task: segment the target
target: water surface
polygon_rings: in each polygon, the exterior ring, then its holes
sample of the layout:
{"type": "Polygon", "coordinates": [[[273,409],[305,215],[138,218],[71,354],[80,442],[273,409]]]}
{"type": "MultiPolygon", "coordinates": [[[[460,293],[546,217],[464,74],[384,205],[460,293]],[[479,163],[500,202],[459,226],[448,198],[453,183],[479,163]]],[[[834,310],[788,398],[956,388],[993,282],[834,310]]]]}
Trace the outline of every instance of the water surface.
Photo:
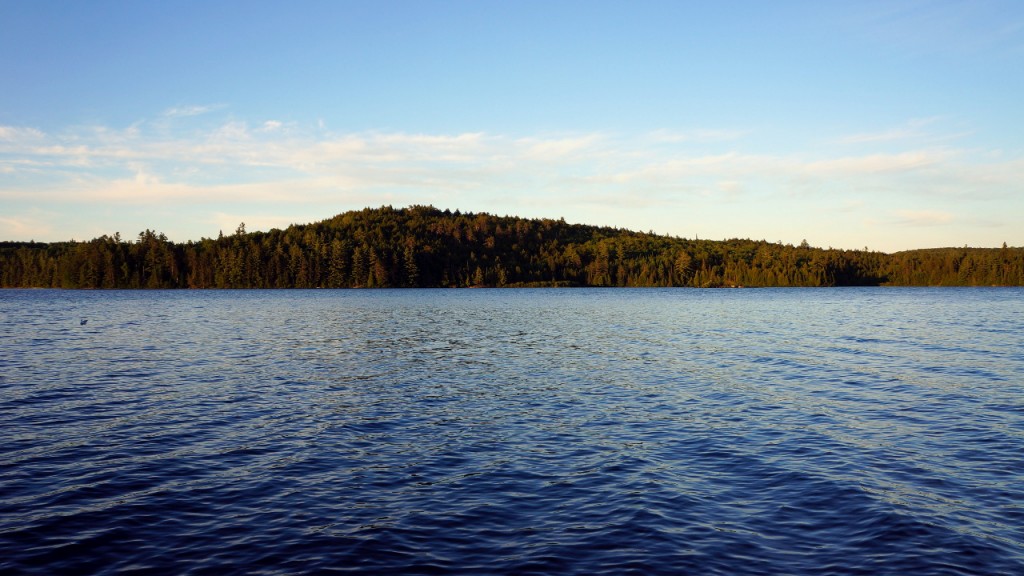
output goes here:
{"type": "Polygon", "coordinates": [[[1024,289],[851,289],[758,290],[638,289],[329,291],[0,291],[0,573],[368,573],[1021,574],[1024,563],[1024,289]]]}

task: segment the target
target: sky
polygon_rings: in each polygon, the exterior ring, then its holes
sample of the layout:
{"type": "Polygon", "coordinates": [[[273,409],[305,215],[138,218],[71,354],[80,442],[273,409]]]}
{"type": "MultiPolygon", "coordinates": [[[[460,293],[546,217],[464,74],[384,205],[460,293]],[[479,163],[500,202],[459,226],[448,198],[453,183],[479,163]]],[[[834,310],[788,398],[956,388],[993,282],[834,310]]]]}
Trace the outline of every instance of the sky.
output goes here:
{"type": "Polygon", "coordinates": [[[1024,2],[1013,0],[703,1],[426,1],[106,1],[0,0],[0,240],[60,241],[155,230],[179,242],[232,233],[242,221],[249,232],[323,220],[362,207],[425,205],[501,215],[543,217],[700,239],[746,238],[812,246],[886,251],[949,246],[1024,246],[1024,2]]]}

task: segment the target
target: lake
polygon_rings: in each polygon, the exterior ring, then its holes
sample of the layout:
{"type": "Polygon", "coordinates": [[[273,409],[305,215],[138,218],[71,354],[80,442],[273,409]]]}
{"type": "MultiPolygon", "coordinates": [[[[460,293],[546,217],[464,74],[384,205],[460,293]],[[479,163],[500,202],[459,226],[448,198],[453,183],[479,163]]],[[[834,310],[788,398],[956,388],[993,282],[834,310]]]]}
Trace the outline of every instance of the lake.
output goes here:
{"type": "Polygon", "coordinates": [[[1024,289],[847,288],[727,290],[690,289],[183,291],[0,290],[0,573],[316,574],[338,572],[429,574],[1024,574],[1024,289]]]}

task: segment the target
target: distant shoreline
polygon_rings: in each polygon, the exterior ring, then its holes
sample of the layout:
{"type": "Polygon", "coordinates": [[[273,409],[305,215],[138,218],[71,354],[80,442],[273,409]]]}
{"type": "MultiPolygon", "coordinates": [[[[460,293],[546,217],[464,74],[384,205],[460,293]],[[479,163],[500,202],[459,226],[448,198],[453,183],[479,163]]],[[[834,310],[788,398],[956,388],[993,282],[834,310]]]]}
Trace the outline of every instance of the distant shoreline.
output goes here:
{"type": "Polygon", "coordinates": [[[1024,286],[1024,248],[939,248],[892,253],[812,247],[805,241],[797,245],[738,239],[716,241],[680,238],[613,228],[566,223],[564,219],[537,219],[454,212],[423,205],[397,209],[387,206],[343,213],[323,221],[264,232],[247,232],[241,223],[232,235],[181,244],[169,241],[164,235],[148,229],[129,241],[116,234],[82,242],[39,243],[0,242],[0,286],[15,288],[250,288],[613,287],[690,287],[695,288],[885,286],[1024,286]]]}

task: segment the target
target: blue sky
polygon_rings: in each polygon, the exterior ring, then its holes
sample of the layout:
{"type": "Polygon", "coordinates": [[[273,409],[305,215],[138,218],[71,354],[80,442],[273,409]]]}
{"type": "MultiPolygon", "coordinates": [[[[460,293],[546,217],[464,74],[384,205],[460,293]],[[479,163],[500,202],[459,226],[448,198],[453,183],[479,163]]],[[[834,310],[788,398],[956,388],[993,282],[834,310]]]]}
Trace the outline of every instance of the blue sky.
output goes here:
{"type": "Polygon", "coordinates": [[[0,0],[0,239],[55,241],[155,229],[180,242],[230,232],[242,221],[250,231],[313,221],[365,206],[427,204],[466,211],[541,217],[709,239],[741,238],[889,251],[923,247],[1024,245],[1024,2],[1010,1],[707,2],[601,1],[145,2],[0,0]]]}

